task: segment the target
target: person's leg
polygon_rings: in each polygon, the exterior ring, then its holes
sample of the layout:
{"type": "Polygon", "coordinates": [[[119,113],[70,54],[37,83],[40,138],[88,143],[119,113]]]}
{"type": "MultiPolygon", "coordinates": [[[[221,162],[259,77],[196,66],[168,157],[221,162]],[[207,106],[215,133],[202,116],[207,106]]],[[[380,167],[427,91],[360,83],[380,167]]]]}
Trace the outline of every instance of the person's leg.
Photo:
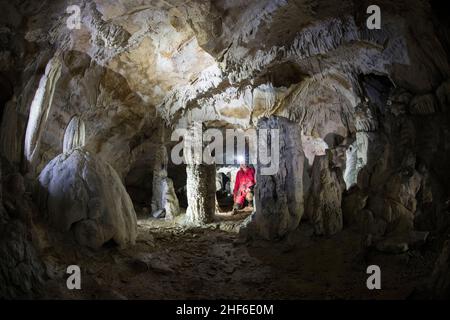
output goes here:
{"type": "Polygon", "coordinates": [[[245,198],[249,206],[253,208],[253,200],[254,196],[253,194],[253,190],[251,189],[250,191],[246,193],[246,197],[245,198]]]}
{"type": "Polygon", "coordinates": [[[233,209],[233,211],[241,210],[243,208],[245,200],[245,196],[241,194],[235,197],[235,199],[233,209]]]}

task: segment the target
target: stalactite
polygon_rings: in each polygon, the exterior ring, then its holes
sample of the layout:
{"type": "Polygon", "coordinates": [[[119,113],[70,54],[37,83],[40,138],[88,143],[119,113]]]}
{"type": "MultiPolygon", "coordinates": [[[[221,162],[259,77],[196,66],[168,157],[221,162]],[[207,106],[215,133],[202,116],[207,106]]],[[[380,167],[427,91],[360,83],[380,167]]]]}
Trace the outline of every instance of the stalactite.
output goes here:
{"type": "Polygon", "coordinates": [[[30,109],[30,113],[25,136],[25,156],[32,170],[38,158],[41,141],[41,137],[46,127],[47,120],[50,113],[54,94],[57,82],[61,74],[61,69],[62,65],[59,57],[56,56],[48,62],[46,69],[45,74],[41,79],[30,109]]]}

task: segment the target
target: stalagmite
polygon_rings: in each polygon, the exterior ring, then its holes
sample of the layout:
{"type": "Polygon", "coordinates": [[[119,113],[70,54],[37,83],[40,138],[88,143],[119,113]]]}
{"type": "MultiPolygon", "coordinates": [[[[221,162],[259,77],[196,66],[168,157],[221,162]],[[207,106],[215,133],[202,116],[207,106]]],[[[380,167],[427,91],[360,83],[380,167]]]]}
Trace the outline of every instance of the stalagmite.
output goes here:
{"type": "Polygon", "coordinates": [[[357,152],[356,145],[355,143],[351,145],[350,145],[346,151],[346,164],[344,174],[344,179],[346,186],[347,190],[348,189],[355,184],[356,184],[357,180],[357,174],[356,170],[357,160],[357,152]]]}
{"type": "MultiPolygon", "coordinates": [[[[272,149],[272,161],[275,161],[276,153],[279,153],[279,161],[278,170],[273,175],[263,175],[263,168],[267,165],[260,163],[261,158],[259,156],[257,171],[255,193],[255,205],[256,213],[254,219],[255,228],[258,235],[266,239],[272,239],[281,237],[298,227],[301,218],[303,214],[303,181],[304,155],[301,143],[301,133],[298,125],[284,118],[271,116],[273,117],[261,119],[258,123],[258,127],[260,138],[262,130],[270,129],[279,130],[279,149],[272,149]]],[[[275,144],[276,135],[272,135],[270,140],[269,151],[274,143],[275,144]]],[[[266,142],[259,140],[259,148],[266,142]]]]}
{"type": "Polygon", "coordinates": [[[59,231],[65,233],[71,232],[77,242],[82,245],[96,249],[111,240],[123,247],[130,244],[134,244],[137,234],[137,221],[132,202],[115,170],[107,163],[84,149],[84,138],[85,124],[77,117],[73,117],[66,130],[64,137],[64,152],[55,158],[44,168],[39,177],[39,182],[42,190],[43,208],[47,210],[50,223],[59,231]]]}
{"type": "Polygon", "coordinates": [[[63,144],[63,153],[69,152],[73,149],[79,148],[85,146],[85,133],[86,135],[85,123],[78,117],[73,117],[69,123],[69,124],[64,135],[63,144]]]}
{"type": "Polygon", "coordinates": [[[172,180],[167,175],[167,164],[168,160],[167,151],[165,146],[161,146],[157,152],[155,159],[153,174],[152,203],[151,205],[152,209],[152,215],[155,217],[165,216],[166,219],[170,220],[179,215],[180,213],[179,203],[174,189],[172,180]]]}
{"type": "Polygon", "coordinates": [[[319,235],[332,235],[342,230],[343,226],[342,205],[342,193],[345,187],[341,177],[341,172],[332,166],[332,153],[328,149],[325,156],[319,156],[315,158],[312,169],[311,185],[307,205],[307,210],[310,220],[314,227],[315,233],[319,235]]]}

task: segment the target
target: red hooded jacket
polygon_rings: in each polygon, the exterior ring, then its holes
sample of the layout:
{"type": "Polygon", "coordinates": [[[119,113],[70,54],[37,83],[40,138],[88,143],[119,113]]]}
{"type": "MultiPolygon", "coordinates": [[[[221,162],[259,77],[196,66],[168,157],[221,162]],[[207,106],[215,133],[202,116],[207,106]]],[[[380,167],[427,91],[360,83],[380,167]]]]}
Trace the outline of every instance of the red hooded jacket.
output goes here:
{"type": "Polygon", "coordinates": [[[240,201],[236,201],[237,200],[242,200],[239,198],[245,199],[246,193],[246,189],[251,187],[256,184],[255,179],[255,172],[254,168],[250,167],[247,167],[247,170],[244,171],[242,168],[237,172],[236,177],[235,185],[234,187],[233,194],[236,202],[242,202],[240,201]]]}

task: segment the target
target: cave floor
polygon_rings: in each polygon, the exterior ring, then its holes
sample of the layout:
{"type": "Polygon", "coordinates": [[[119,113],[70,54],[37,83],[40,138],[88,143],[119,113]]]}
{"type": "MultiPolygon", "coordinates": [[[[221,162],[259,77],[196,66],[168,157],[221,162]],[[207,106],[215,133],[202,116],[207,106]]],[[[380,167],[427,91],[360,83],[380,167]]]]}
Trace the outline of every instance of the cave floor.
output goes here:
{"type": "Polygon", "coordinates": [[[350,229],[330,238],[311,237],[311,229],[306,224],[285,240],[274,243],[259,241],[244,243],[238,242],[236,233],[222,230],[218,227],[188,229],[172,224],[158,223],[154,221],[140,220],[136,246],[122,250],[114,247],[103,249],[99,252],[83,251],[72,246],[53,248],[47,251],[45,258],[49,280],[47,284],[47,299],[259,299],[405,299],[430,275],[434,258],[428,255],[427,250],[413,251],[399,255],[388,255],[375,252],[360,255],[360,237],[350,229]],[[69,291],[66,287],[66,268],[68,264],[78,264],[82,271],[82,289],[69,291]],[[382,275],[382,290],[368,290],[366,286],[366,267],[372,264],[380,265],[382,275]]]}

